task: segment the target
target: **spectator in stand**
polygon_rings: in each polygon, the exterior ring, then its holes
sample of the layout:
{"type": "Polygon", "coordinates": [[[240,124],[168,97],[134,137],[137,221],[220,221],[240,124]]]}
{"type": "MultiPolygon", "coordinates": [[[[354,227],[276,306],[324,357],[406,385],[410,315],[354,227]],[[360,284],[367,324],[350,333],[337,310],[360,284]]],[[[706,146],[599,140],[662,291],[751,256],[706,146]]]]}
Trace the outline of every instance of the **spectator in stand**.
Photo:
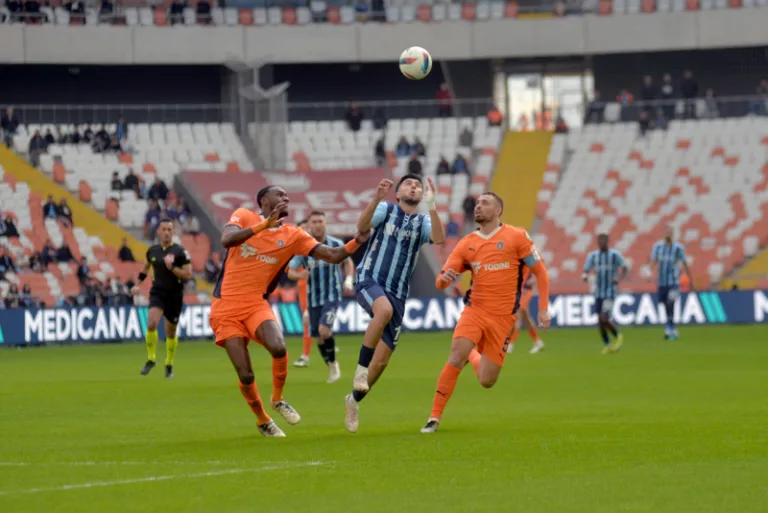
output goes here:
{"type": "Polygon", "coordinates": [[[358,0],[355,6],[355,10],[357,15],[357,20],[362,23],[368,22],[370,8],[366,1],[367,0],[358,0]]]}
{"type": "Polygon", "coordinates": [[[447,83],[441,83],[436,95],[438,106],[438,113],[440,117],[451,117],[453,114],[453,96],[447,83]]]}
{"type": "Polygon", "coordinates": [[[653,81],[653,77],[650,75],[645,75],[643,79],[643,84],[641,92],[641,101],[649,103],[643,106],[646,112],[652,112],[656,109],[652,104],[657,98],[657,89],[653,81]]]}
{"type": "Polygon", "coordinates": [[[150,240],[154,239],[157,226],[161,217],[161,210],[156,200],[152,199],[149,202],[149,207],[145,216],[144,231],[144,235],[145,239],[150,240]]]}
{"type": "Polygon", "coordinates": [[[708,117],[712,119],[719,117],[719,112],[718,101],[712,88],[708,88],[705,93],[705,97],[704,97],[706,104],[708,117]]]}
{"type": "Polygon", "coordinates": [[[78,21],[82,23],[84,21],[85,7],[84,3],[79,0],[73,0],[65,5],[66,10],[69,11],[70,15],[72,21],[78,21]]]}
{"type": "Polygon", "coordinates": [[[56,261],[60,263],[69,263],[75,261],[74,257],[68,245],[64,242],[61,246],[56,252],[56,261]]]}
{"type": "Polygon", "coordinates": [[[200,233],[200,225],[199,221],[196,216],[192,215],[186,216],[182,226],[182,231],[185,233],[196,236],[200,233]]]}
{"type": "Polygon", "coordinates": [[[111,22],[114,24],[117,20],[113,17],[114,13],[114,4],[109,0],[102,0],[100,8],[100,22],[104,23],[111,22]]]}
{"type": "Polygon", "coordinates": [[[34,134],[29,143],[28,152],[31,164],[35,167],[37,167],[39,163],[39,156],[47,150],[47,144],[45,139],[41,135],[38,129],[34,134]]]}
{"type": "Polygon", "coordinates": [[[184,9],[186,8],[186,2],[179,0],[173,0],[170,6],[169,13],[169,21],[170,25],[183,24],[184,19],[183,16],[184,9]]]}
{"type": "Polygon", "coordinates": [[[160,200],[165,201],[168,197],[170,191],[164,181],[157,176],[154,183],[150,188],[148,195],[149,199],[160,200]]]}
{"type": "Polygon", "coordinates": [[[768,114],[768,80],[764,79],[763,78],[756,88],[756,95],[758,98],[752,101],[749,108],[751,114],[758,115],[764,115],[768,114]]]}
{"type": "Polygon", "coordinates": [[[9,272],[17,273],[17,269],[13,258],[9,253],[6,247],[0,245],[0,281],[6,281],[5,274],[9,272]]]}
{"type": "Polygon", "coordinates": [[[436,175],[443,175],[451,173],[450,164],[444,156],[441,156],[440,162],[438,164],[436,170],[436,175]]]}
{"type": "Polygon", "coordinates": [[[5,299],[5,307],[10,309],[13,308],[22,308],[20,301],[18,289],[15,284],[11,284],[5,299]]]}
{"type": "Polygon", "coordinates": [[[47,145],[55,144],[57,142],[56,139],[52,133],[50,129],[47,129],[45,134],[44,139],[47,145]]]}
{"type": "Polygon", "coordinates": [[[58,220],[63,223],[65,227],[71,228],[73,225],[73,219],[71,210],[69,207],[66,199],[62,198],[58,207],[58,220]]]}
{"type": "Polygon", "coordinates": [[[643,110],[640,114],[638,124],[639,122],[639,132],[641,137],[646,135],[647,132],[650,128],[650,121],[649,116],[647,111],[643,110]]]}
{"type": "Polygon", "coordinates": [[[471,148],[473,144],[473,140],[474,138],[472,130],[468,126],[464,126],[459,136],[459,146],[464,147],[471,148]]]}
{"type": "Polygon", "coordinates": [[[629,113],[630,105],[634,102],[634,97],[627,89],[623,89],[617,97],[617,101],[621,107],[621,121],[628,121],[630,118],[630,111],[629,113]]]}
{"type": "Polygon", "coordinates": [[[14,109],[10,106],[3,115],[0,121],[0,127],[2,127],[3,137],[6,146],[12,147],[13,143],[13,138],[17,133],[19,122],[14,113],[14,109]]]}
{"type": "Polygon", "coordinates": [[[83,134],[83,139],[85,143],[89,143],[93,142],[95,136],[90,123],[88,123],[85,130],[83,134]]]}
{"type": "Polygon", "coordinates": [[[375,155],[375,161],[377,166],[383,166],[386,162],[386,152],[385,147],[384,136],[382,135],[377,142],[375,146],[374,157],[375,155]]]}
{"type": "Polygon", "coordinates": [[[209,258],[206,262],[204,269],[205,278],[207,282],[211,283],[215,283],[221,270],[221,260],[220,255],[216,252],[212,252],[209,258]]]}
{"type": "Polygon", "coordinates": [[[112,139],[108,133],[105,128],[102,127],[99,131],[95,133],[93,139],[92,146],[94,153],[102,153],[108,151],[110,148],[112,139]]]}
{"type": "Polygon", "coordinates": [[[86,257],[81,257],[77,270],[76,274],[79,281],[81,285],[81,287],[85,287],[89,285],[91,280],[90,273],[90,269],[88,265],[86,257]]]}
{"type": "Polygon", "coordinates": [[[19,301],[22,308],[32,309],[37,307],[37,304],[33,297],[31,292],[31,288],[29,284],[25,284],[22,289],[22,293],[19,293],[19,301]]]}
{"type": "Polygon", "coordinates": [[[599,124],[603,122],[604,117],[605,103],[601,100],[599,90],[594,90],[593,99],[589,103],[587,109],[587,113],[585,121],[585,125],[590,123],[599,124]]]}
{"type": "Polygon", "coordinates": [[[197,23],[205,25],[211,24],[212,19],[211,16],[211,3],[206,0],[198,0],[196,6],[197,23]]]}
{"type": "Polygon", "coordinates": [[[6,0],[5,4],[8,9],[10,13],[10,18],[11,22],[16,23],[23,22],[24,6],[22,0],[6,0]]]}
{"type": "Polygon", "coordinates": [[[470,174],[469,166],[467,161],[462,154],[457,154],[454,161],[452,165],[452,173],[454,174],[463,173],[470,174]]]}
{"type": "Polygon", "coordinates": [[[383,108],[379,107],[375,110],[372,122],[373,122],[373,126],[375,130],[382,130],[386,128],[388,121],[384,112],[383,108]]]}
{"type": "Polygon", "coordinates": [[[419,137],[415,137],[415,139],[414,143],[411,148],[411,151],[416,153],[419,157],[424,157],[426,153],[426,150],[424,145],[420,139],[419,137]]]}
{"type": "Polygon", "coordinates": [[[123,182],[120,180],[118,172],[113,172],[113,173],[110,187],[111,191],[116,191],[118,192],[123,190],[124,186],[123,182]]]}
{"type": "Polygon", "coordinates": [[[66,144],[68,144],[70,140],[69,136],[67,134],[63,134],[59,128],[56,128],[56,143],[61,145],[66,144]]]}
{"type": "Polygon", "coordinates": [[[501,126],[503,121],[503,116],[500,110],[494,105],[487,113],[487,117],[489,126],[501,126]]]}
{"type": "Polygon", "coordinates": [[[396,155],[399,157],[407,157],[411,152],[411,147],[405,136],[402,136],[399,141],[396,147],[396,155]]]}
{"type": "Polygon", "coordinates": [[[408,173],[414,175],[421,176],[423,171],[422,165],[419,159],[419,155],[414,151],[411,153],[411,157],[408,163],[408,173]]]}
{"type": "Polygon", "coordinates": [[[363,118],[363,114],[356,102],[350,103],[350,105],[345,115],[346,120],[350,129],[354,132],[356,132],[360,130],[363,118]]]}
{"type": "Polygon", "coordinates": [[[696,119],[696,98],[698,97],[699,89],[697,81],[694,79],[692,71],[686,70],[684,73],[684,77],[681,83],[680,92],[684,100],[684,117],[687,119],[696,119]]]}
{"type": "Polygon", "coordinates": [[[124,181],[124,189],[128,190],[132,190],[138,193],[139,189],[139,179],[134,173],[133,169],[129,167],[129,171],[124,181]]]}
{"type": "Polygon", "coordinates": [[[118,140],[118,141],[122,141],[128,137],[128,125],[124,118],[120,117],[116,125],[116,130],[115,134],[118,140]]]}
{"type": "Polygon", "coordinates": [[[76,125],[73,130],[68,136],[68,143],[73,144],[80,144],[82,140],[82,136],[79,131],[79,129],[76,125]]]}
{"type": "Polygon", "coordinates": [[[132,251],[128,246],[127,238],[123,238],[121,246],[118,253],[118,257],[121,262],[135,262],[134,255],[133,257],[132,251]]]}
{"type": "Polygon", "coordinates": [[[31,271],[36,272],[43,272],[48,267],[44,267],[42,261],[42,257],[40,252],[35,252],[30,256],[29,263],[29,267],[31,271]]]}
{"type": "Polygon", "coordinates": [[[30,23],[39,24],[43,18],[40,14],[41,4],[36,0],[26,0],[24,3],[25,11],[27,18],[27,22],[30,23]]]}
{"type": "Polygon", "coordinates": [[[554,132],[561,134],[567,134],[569,130],[566,122],[563,117],[561,112],[559,110],[556,119],[554,132]]]}
{"type": "Polygon", "coordinates": [[[59,215],[58,207],[55,202],[52,195],[49,195],[46,202],[42,208],[43,219],[47,219],[49,218],[53,219],[57,219],[59,215]]]}
{"type": "Polygon", "coordinates": [[[48,266],[57,262],[57,258],[58,254],[51,241],[52,240],[47,240],[44,246],[41,251],[41,261],[43,269],[47,269],[48,266]]]}
{"type": "Polygon", "coordinates": [[[191,212],[183,197],[178,197],[177,208],[179,212],[179,219],[183,224],[191,216],[191,212]]]}
{"type": "Polygon", "coordinates": [[[14,238],[18,238],[19,234],[18,230],[12,218],[4,214],[0,214],[0,237],[14,238]]]}
{"type": "Polygon", "coordinates": [[[474,211],[476,204],[476,198],[471,195],[467,195],[463,201],[462,205],[462,209],[464,213],[464,224],[463,233],[465,234],[469,233],[474,230],[474,211]]]}
{"type": "Polygon", "coordinates": [[[666,120],[670,120],[674,119],[676,93],[673,81],[670,73],[664,74],[659,96],[663,103],[662,108],[663,113],[666,120]]]}

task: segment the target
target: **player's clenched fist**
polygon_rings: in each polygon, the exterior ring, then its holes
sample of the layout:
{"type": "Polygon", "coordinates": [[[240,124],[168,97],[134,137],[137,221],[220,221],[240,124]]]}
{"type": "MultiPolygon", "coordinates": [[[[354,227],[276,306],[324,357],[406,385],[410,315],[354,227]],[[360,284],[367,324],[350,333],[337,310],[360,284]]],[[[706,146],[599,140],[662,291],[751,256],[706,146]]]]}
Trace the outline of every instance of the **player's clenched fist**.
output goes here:
{"type": "Polygon", "coordinates": [[[355,236],[355,241],[359,244],[361,245],[367,242],[370,237],[372,233],[372,229],[368,231],[363,233],[358,231],[355,236]]]}
{"type": "Polygon", "coordinates": [[[452,269],[446,269],[446,270],[442,272],[440,278],[442,282],[446,283],[450,283],[454,281],[458,276],[458,274],[452,269]]]}
{"type": "Polygon", "coordinates": [[[546,331],[549,327],[551,322],[551,318],[549,312],[545,310],[539,311],[538,316],[538,321],[539,327],[546,331]]]}
{"type": "Polygon", "coordinates": [[[382,179],[378,184],[376,192],[376,196],[378,200],[382,200],[386,196],[390,190],[392,188],[393,184],[392,180],[386,179],[382,179]]]}

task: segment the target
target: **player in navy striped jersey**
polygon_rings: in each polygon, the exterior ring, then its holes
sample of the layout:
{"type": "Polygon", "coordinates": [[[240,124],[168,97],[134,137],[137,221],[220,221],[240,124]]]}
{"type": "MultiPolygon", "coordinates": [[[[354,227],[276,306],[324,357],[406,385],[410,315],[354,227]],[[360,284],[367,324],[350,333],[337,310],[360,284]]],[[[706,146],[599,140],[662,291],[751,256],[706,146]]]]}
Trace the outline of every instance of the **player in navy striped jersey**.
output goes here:
{"type": "Polygon", "coordinates": [[[345,424],[350,433],[358,429],[358,404],[383,373],[396,346],[400,333],[410,281],[421,247],[428,243],[442,244],[445,237],[443,227],[435,207],[435,188],[430,178],[426,189],[418,175],[404,175],[395,187],[396,203],[382,202],[393,186],[393,182],[385,179],[379,182],[374,199],[358,220],[358,230],[365,233],[373,229],[362,260],[357,268],[356,290],[358,303],[373,317],[365,333],[353,382],[353,392],[345,397],[346,413],[345,424]],[[419,206],[423,198],[430,214],[419,214],[419,206]]]}
{"type": "Polygon", "coordinates": [[[621,254],[616,250],[608,247],[608,234],[598,234],[598,250],[593,251],[588,255],[584,265],[583,280],[587,281],[590,272],[594,272],[596,276],[594,295],[595,295],[595,312],[598,316],[600,334],[604,343],[603,354],[618,351],[623,342],[623,337],[613,322],[611,315],[613,305],[617,295],[617,285],[628,273],[628,268],[621,254]],[[610,340],[609,333],[615,338],[612,344],[610,340]]]}
{"type": "MultiPolygon", "coordinates": [[[[341,264],[333,264],[310,257],[296,256],[291,260],[287,274],[289,278],[294,280],[307,279],[307,301],[311,336],[316,337],[319,350],[329,369],[328,383],[335,383],[340,377],[340,369],[336,358],[335,341],[332,330],[335,319],[342,297],[342,279],[345,290],[352,291],[354,283],[354,265],[350,257],[344,261],[346,278],[342,278],[341,264]]],[[[307,231],[319,242],[332,248],[344,246],[344,242],[337,238],[327,235],[326,218],[324,212],[312,211],[307,221],[307,231]]],[[[310,359],[303,355],[294,365],[300,367],[307,367],[310,359]]]]}
{"type": "Polygon", "coordinates": [[[668,226],[665,231],[664,240],[656,242],[653,247],[651,255],[651,266],[652,270],[658,266],[658,302],[665,305],[667,320],[664,337],[668,340],[677,340],[679,336],[674,320],[674,304],[680,293],[680,264],[684,267],[686,273],[690,280],[690,288],[694,289],[693,277],[686,261],[685,248],[679,243],[674,241],[674,231],[672,227],[668,226]]]}

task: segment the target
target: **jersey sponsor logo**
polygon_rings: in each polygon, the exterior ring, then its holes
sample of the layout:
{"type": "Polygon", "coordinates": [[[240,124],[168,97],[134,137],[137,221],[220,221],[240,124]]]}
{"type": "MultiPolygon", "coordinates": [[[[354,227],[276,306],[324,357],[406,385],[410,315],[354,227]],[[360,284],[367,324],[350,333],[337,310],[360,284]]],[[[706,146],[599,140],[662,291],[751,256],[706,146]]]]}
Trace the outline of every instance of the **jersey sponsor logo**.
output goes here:
{"type": "Polygon", "coordinates": [[[240,217],[238,216],[231,216],[230,221],[232,223],[239,223],[240,221],[240,217]]]}
{"type": "Polygon", "coordinates": [[[240,245],[241,251],[241,256],[244,258],[250,258],[255,257],[259,261],[269,264],[273,265],[278,264],[279,260],[277,258],[266,255],[260,254],[257,249],[247,244],[240,245]]]}
{"type": "Polygon", "coordinates": [[[389,236],[396,236],[399,238],[411,238],[415,230],[403,229],[397,230],[393,223],[387,223],[385,226],[385,233],[389,236]]]}

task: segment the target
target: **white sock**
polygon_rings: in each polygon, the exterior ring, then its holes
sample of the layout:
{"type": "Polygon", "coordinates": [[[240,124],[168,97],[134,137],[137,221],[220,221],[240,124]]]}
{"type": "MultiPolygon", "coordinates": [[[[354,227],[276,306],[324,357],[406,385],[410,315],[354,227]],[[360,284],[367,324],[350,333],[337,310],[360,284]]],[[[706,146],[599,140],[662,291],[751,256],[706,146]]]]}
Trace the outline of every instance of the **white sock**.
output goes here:
{"type": "Polygon", "coordinates": [[[357,376],[361,374],[369,372],[368,371],[368,367],[365,367],[359,364],[358,364],[357,368],[355,372],[355,376],[357,376]]]}

